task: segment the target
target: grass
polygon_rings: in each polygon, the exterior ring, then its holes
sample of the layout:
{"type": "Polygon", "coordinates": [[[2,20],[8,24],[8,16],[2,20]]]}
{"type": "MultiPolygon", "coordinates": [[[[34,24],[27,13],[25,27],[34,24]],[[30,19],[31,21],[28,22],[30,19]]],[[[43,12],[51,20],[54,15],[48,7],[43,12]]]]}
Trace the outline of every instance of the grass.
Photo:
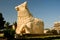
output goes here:
{"type": "Polygon", "coordinates": [[[20,39],[18,40],[23,39],[28,39],[26,40],[31,39],[38,40],[36,39],[47,40],[60,40],[60,35],[39,35],[37,36],[33,35],[35,36],[29,35],[26,35],[22,36],[16,39],[20,39]]]}
{"type": "Polygon", "coordinates": [[[60,35],[42,35],[40,36],[22,36],[25,38],[47,38],[52,37],[50,38],[55,37],[60,37],[60,35]]]}
{"type": "MultiPolygon", "coordinates": [[[[37,36],[33,35],[24,35],[19,38],[29,38],[27,39],[34,38],[42,38],[42,39],[46,38],[50,38],[55,37],[56,39],[56,37],[60,37],[60,35],[35,35],[37,36]]],[[[0,37],[4,37],[4,34],[2,33],[0,33],[0,37]]],[[[59,38],[59,39],[60,39],[60,38],[59,38]]]]}
{"type": "MultiPolygon", "coordinates": [[[[60,40],[60,36],[60,35],[35,35],[37,36],[33,35],[26,35],[22,36],[18,39],[33,39],[37,38],[46,39],[48,40],[51,39],[51,38],[55,40],[60,40]],[[53,38],[51,37],[55,37],[53,38]],[[57,38],[58,36],[59,38],[57,38]]],[[[0,33],[0,38],[5,36],[4,35],[3,33],[0,33]]]]}

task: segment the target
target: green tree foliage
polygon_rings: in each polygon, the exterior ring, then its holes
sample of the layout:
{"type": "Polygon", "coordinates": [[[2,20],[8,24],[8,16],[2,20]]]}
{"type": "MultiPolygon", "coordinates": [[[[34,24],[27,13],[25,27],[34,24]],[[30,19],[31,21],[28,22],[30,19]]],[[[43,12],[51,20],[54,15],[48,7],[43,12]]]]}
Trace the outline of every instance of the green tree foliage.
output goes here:
{"type": "MultiPolygon", "coordinates": [[[[2,32],[3,32],[5,37],[9,38],[11,38],[9,37],[14,38],[15,30],[11,29],[12,27],[13,26],[9,24],[11,23],[4,21],[4,19],[2,13],[0,13],[0,29],[4,29],[3,30],[2,32]]],[[[16,25],[16,22],[13,24],[16,25]]],[[[0,31],[1,34],[1,30],[0,31]]]]}
{"type": "Polygon", "coordinates": [[[52,30],[53,35],[54,34],[58,34],[56,30],[52,30]]]}
{"type": "Polygon", "coordinates": [[[10,38],[14,38],[15,30],[12,29],[12,24],[11,26],[9,22],[6,22],[5,25],[6,30],[4,32],[5,35],[3,36],[10,38]]]}
{"type": "Polygon", "coordinates": [[[45,30],[51,30],[49,28],[45,28],[45,30]]]}
{"type": "Polygon", "coordinates": [[[0,29],[4,29],[4,25],[5,23],[2,13],[0,13],[0,29]]]}
{"type": "Polygon", "coordinates": [[[17,22],[16,21],[12,24],[16,26],[17,26],[17,22]]]}
{"type": "Polygon", "coordinates": [[[58,34],[56,30],[48,30],[47,33],[54,34],[58,34]]]}
{"type": "Polygon", "coordinates": [[[9,22],[5,22],[4,26],[7,30],[9,28],[10,24],[9,22]]]}
{"type": "Polygon", "coordinates": [[[17,23],[16,20],[13,24],[15,27],[16,28],[17,27],[17,23]]]}

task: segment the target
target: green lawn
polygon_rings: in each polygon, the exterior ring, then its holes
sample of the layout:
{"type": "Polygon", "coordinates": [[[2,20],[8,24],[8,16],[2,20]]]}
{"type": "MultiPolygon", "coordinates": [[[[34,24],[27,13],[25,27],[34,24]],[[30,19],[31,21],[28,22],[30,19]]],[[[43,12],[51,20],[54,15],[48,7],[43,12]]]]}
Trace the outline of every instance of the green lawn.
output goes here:
{"type": "MultiPolygon", "coordinates": [[[[35,36],[29,35],[28,36],[24,35],[26,36],[21,36],[21,38],[44,38],[42,39],[47,38],[52,37],[50,38],[55,37],[60,37],[60,35],[44,35],[38,36],[40,35],[37,36],[33,35],[35,36]]],[[[0,33],[0,37],[4,37],[4,34],[2,33],[0,33]]]]}
{"type": "Polygon", "coordinates": [[[44,35],[46,36],[42,35],[44,36],[24,36],[22,37],[29,38],[43,38],[54,37],[60,37],[60,35],[44,35]]]}

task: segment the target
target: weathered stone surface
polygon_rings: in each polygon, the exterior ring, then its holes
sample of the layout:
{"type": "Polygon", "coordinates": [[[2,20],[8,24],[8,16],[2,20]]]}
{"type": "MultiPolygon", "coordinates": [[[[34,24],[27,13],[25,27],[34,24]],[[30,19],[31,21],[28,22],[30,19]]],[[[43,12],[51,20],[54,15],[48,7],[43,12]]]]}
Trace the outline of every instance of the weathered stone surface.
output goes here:
{"type": "Polygon", "coordinates": [[[44,32],[44,24],[42,20],[40,19],[34,18],[30,12],[27,7],[27,2],[26,2],[22,3],[22,4],[15,7],[15,9],[16,9],[18,13],[17,22],[16,34],[26,33],[33,34],[43,34],[44,32]]]}
{"type": "Polygon", "coordinates": [[[54,27],[59,27],[60,26],[60,22],[54,22],[54,27]]]}
{"type": "Polygon", "coordinates": [[[58,21],[59,22],[54,22],[54,26],[53,29],[57,31],[59,35],[60,33],[60,22],[58,21]]]}

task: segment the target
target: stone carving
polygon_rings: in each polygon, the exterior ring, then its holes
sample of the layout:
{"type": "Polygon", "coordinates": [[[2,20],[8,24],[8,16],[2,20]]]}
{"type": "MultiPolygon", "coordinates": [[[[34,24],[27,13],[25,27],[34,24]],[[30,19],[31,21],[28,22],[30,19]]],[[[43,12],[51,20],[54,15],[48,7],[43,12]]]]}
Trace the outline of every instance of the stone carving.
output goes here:
{"type": "Polygon", "coordinates": [[[32,34],[43,34],[44,32],[44,24],[42,20],[40,19],[34,18],[28,9],[27,4],[27,2],[26,2],[22,3],[22,4],[15,7],[16,11],[17,9],[18,14],[16,15],[18,15],[17,19],[17,23],[16,34],[21,34],[25,33],[32,34]]]}
{"type": "Polygon", "coordinates": [[[54,22],[54,27],[59,27],[60,26],[60,22],[54,22]]]}

